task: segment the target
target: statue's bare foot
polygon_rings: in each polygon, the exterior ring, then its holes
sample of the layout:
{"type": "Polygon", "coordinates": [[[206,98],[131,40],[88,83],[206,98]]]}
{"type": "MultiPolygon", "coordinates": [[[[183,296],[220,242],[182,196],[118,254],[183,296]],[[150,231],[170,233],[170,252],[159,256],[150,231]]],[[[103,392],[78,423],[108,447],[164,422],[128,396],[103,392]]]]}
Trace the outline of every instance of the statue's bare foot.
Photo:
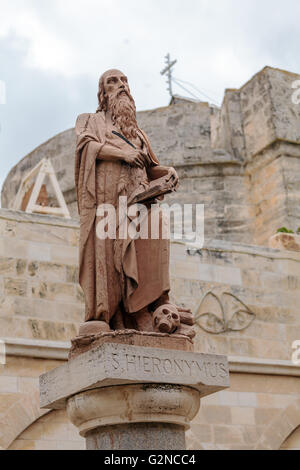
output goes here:
{"type": "Polygon", "coordinates": [[[153,316],[153,325],[154,331],[158,332],[171,334],[175,332],[180,325],[180,316],[176,306],[170,304],[166,304],[159,307],[154,311],[153,316]]]}
{"type": "Polygon", "coordinates": [[[79,336],[85,336],[96,335],[102,333],[110,332],[111,331],[110,327],[106,322],[102,321],[90,321],[84,323],[80,325],[79,332],[79,336]]]}

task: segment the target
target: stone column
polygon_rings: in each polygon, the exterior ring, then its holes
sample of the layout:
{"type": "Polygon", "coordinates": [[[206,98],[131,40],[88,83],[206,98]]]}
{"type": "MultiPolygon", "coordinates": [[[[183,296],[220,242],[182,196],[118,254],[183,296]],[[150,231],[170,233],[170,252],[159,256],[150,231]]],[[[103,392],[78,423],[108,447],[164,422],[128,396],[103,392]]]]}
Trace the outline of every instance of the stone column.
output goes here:
{"type": "Polygon", "coordinates": [[[67,403],[67,413],[72,423],[78,427],[80,434],[86,438],[88,449],[113,449],[126,450],[133,449],[137,450],[158,449],[185,449],[185,430],[189,428],[189,423],[196,415],[200,406],[200,393],[194,389],[177,385],[151,384],[138,384],[136,385],[125,385],[101,388],[81,393],[69,399],[67,403]]]}
{"type": "Polygon", "coordinates": [[[227,358],[222,356],[198,354],[192,352],[136,346],[125,344],[106,343],[98,345],[79,355],[64,365],[45,374],[40,378],[41,408],[59,409],[66,408],[70,420],[78,429],[80,434],[86,438],[87,449],[92,450],[185,450],[185,432],[190,426],[190,422],[196,415],[199,410],[201,398],[229,386],[229,376],[227,358]]]}

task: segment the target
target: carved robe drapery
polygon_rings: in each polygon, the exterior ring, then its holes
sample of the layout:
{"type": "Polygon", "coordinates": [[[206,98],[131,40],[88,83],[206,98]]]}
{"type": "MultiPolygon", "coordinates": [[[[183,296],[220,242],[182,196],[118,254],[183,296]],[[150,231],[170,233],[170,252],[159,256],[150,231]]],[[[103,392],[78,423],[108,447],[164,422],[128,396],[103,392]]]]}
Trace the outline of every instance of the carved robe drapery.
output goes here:
{"type": "MultiPolygon", "coordinates": [[[[111,132],[116,129],[111,124],[107,123],[103,111],[96,114],[87,114],[79,116],[76,124],[77,142],[76,150],[75,181],[77,192],[78,208],[80,216],[80,244],[79,281],[84,293],[86,306],[86,321],[95,320],[101,320],[109,323],[118,310],[121,304],[127,313],[135,313],[155,301],[164,293],[169,291],[169,240],[140,240],[132,240],[128,238],[124,240],[99,239],[96,235],[96,226],[99,220],[97,216],[97,207],[102,204],[112,204],[117,210],[119,196],[130,196],[139,186],[148,184],[147,169],[134,168],[121,161],[101,161],[99,154],[105,143],[126,151],[128,144],[111,132]]],[[[139,136],[143,145],[143,151],[149,154],[152,167],[159,164],[143,131],[139,131],[139,136]]]]}

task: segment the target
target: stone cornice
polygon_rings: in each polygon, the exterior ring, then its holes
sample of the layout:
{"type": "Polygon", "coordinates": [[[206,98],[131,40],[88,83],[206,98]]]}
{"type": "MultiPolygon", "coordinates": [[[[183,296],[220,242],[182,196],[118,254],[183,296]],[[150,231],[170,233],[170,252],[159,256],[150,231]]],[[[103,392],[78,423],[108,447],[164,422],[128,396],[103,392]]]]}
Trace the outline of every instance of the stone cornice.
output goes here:
{"type": "Polygon", "coordinates": [[[237,373],[244,373],[257,374],[272,375],[289,376],[300,377],[300,366],[294,365],[291,361],[283,360],[279,360],[254,358],[239,356],[229,356],[230,372],[237,373]]]}
{"type": "Polygon", "coordinates": [[[54,359],[63,361],[67,360],[69,351],[71,346],[71,342],[52,341],[44,340],[40,340],[20,338],[0,338],[5,344],[5,352],[7,356],[12,356],[49,359],[54,359]]]}
{"type": "Polygon", "coordinates": [[[245,163],[245,175],[251,175],[255,173],[279,158],[283,157],[296,158],[300,158],[300,142],[296,142],[290,141],[283,139],[277,138],[272,142],[255,154],[250,156],[245,163]]]}
{"type": "MultiPolygon", "coordinates": [[[[199,247],[199,251],[206,251],[228,253],[235,253],[259,256],[265,258],[270,258],[278,260],[292,260],[300,263],[300,253],[287,251],[282,251],[267,247],[263,246],[242,244],[238,243],[232,243],[228,241],[219,240],[213,239],[207,239],[204,244],[203,247],[199,247]]],[[[189,244],[188,242],[173,241],[172,244],[179,244],[184,245],[191,256],[196,255],[198,250],[197,245],[193,244],[189,244]]]]}
{"type": "Polygon", "coordinates": [[[32,223],[44,225],[50,225],[59,226],[67,228],[79,228],[79,220],[75,219],[64,219],[64,218],[47,215],[35,214],[30,214],[23,211],[17,211],[10,209],[0,208],[0,219],[2,219],[26,223],[32,223]]]}
{"type": "MultiPolygon", "coordinates": [[[[67,360],[71,343],[67,342],[39,340],[18,338],[2,338],[6,346],[6,354],[10,356],[27,357],[41,359],[58,360],[65,361],[67,360]]],[[[300,377],[300,366],[294,365],[291,361],[281,360],[255,358],[240,356],[228,356],[229,362],[230,372],[234,373],[253,374],[268,375],[287,376],[300,377]]]]}

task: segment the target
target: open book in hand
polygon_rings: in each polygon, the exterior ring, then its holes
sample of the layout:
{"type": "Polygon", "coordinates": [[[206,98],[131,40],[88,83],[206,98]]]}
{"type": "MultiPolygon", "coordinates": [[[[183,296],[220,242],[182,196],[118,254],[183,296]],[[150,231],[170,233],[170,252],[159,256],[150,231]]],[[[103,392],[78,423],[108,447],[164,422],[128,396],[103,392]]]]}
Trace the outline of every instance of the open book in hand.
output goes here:
{"type": "Polygon", "coordinates": [[[142,185],[130,196],[128,201],[128,205],[131,205],[139,203],[147,202],[164,195],[172,192],[176,190],[177,185],[174,185],[174,179],[167,175],[150,182],[148,188],[143,187],[142,185]]]}

